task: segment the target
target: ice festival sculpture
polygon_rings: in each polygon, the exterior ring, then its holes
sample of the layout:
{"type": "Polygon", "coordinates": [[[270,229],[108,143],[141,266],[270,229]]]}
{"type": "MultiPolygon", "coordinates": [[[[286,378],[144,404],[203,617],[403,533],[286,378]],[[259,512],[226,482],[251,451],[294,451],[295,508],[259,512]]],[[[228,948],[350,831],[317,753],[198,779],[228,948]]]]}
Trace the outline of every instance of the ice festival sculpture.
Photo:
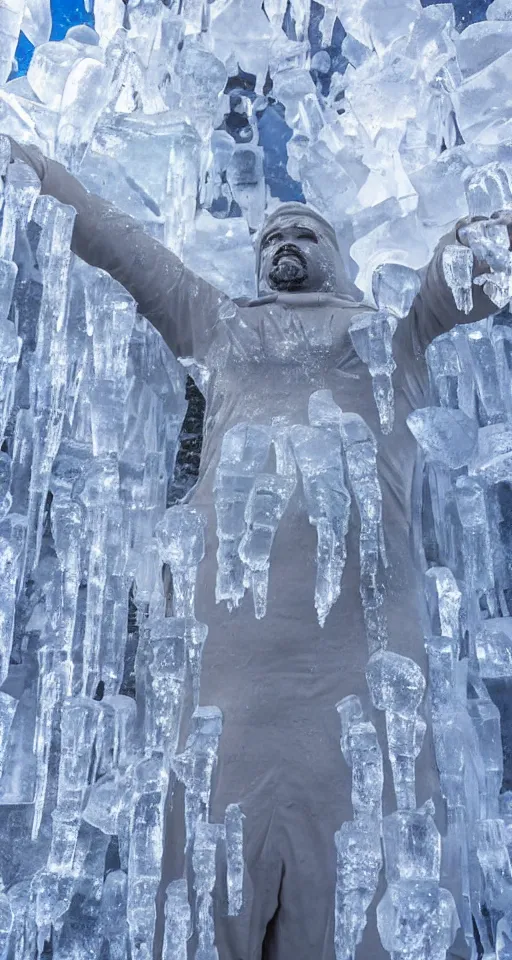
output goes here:
{"type": "MultiPolygon", "coordinates": [[[[307,0],[170,0],[89,0],[96,28],[73,27],[62,42],[50,41],[50,0],[8,0],[0,6],[0,130],[65,163],[86,185],[137,217],[192,268],[233,296],[250,295],[254,258],[251,236],[275,201],[267,185],[257,123],[274,101],[281,105],[289,128],[288,173],[336,229],[348,271],[378,311],[359,316],[350,333],[355,351],[369,367],[382,432],[393,428],[393,334],[418,289],[418,276],[441,235],[467,214],[483,220],[466,228],[467,247],[448,246],[443,267],[459,309],[470,311],[473,255],[486,260],[490,271],[481,277],[497,315],[438,337],[427,350],[432,404],[408,418],[419,451],[414,506],[417,546],[424,571],[428,678],[414,661],[387,648],[374,565],[386,562],[375,461],[378,440],[361,420],[331,407],[328,395],[311,397],[308,426],[284,435],[278,422],[250,437],[227,436],[218,473],[217,505],[232,507],[234,457],[241,533],[220,526],[218,599],[234,605],[251,588],[257,617],[265,615],[268,557],[258,566],[242,523],[259,505],[256,478],[271,444],[283,464],[282,482],[271,487],[275,526],[300,473],[318,542],[316,605],[321,624],[340,593],[351,487],[361,519],[361,594],[369,642],[368,705],[385,718],[385,743],[357,695],[339,702],[342,762],[351,770],[353,816],[333,837],[338,859],[335,920],[336,960],[354,958],[382,870],[386,887],[376,909],[380,939],[393,960],[443,960],[460,926],[470,957],[512,957],[512,792],[504,790],[499,711],[488,693],[512,681],[512,544],[503,509],[512,477],[512,264],[506,224],[488,219],[494,211],[512,207],[512,142],[509,101],[512,42],[512,0],[492,1],[485,20],[458,32],[450,3],[422,8],[418,0],[325,0],[321,8],[307,0]],[[446,834],[439,836],[430,800],[416,809],[415,764],[429,721],[447,816],[446,834]],[[344,478],[321,515],[316,511],[314,462],[344,478]],[[9,80],[20,30],[36,47],[27,77],[9,80]],[[389,753],[397,810],[382,817],[383,749],[389,753]],[[344,27],[343,71],[332,65],[328,50],[338,23],[344,27]],[[241,71],[254,79],[246,94],[230,98],[227,80],[241,71]],[[236,140],[223,120],[232,112],[245,132],[236,140]],[[456,870],[461,890],[452,896],[442,878],[456,870]]],[[[0,675],[0,956],[8,960],[152,958],[166,806],[178,781],[185,787],[184,834],[194,878],[173,881],[166,890],[162,958],[216,957],[212,888],[222,883],[228,912],[236,915],[243,902],[243,815],[237,803],[227,806],[224,823],[211,823],[208,803],[223,719],[217,705],[199,706],[201,655],[209,627],[195,617],[195,589],[204,549],[204,519],[199,511],[168,499],[185,411],[185,372],[116,281],[78,261],[69,249],[75,211],[43,195],[31,169],[10,159],[9,140],[0,139],[0,675]],[[170,604],[161,570],[171,572],[174,590],[170,604]]]]}

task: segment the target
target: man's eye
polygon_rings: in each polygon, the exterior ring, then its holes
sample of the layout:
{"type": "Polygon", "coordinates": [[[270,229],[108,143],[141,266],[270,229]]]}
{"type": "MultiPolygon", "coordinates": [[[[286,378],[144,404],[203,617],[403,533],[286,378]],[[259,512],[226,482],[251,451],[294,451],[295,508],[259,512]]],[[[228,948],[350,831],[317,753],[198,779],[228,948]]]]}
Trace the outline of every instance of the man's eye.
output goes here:
{"type": "Polygon", "coordinates": [[[282,235],[279,233],[275,232],[268,235],[264,238],[263,242],[263,246],[266,246],[271,243],[275,241],[279,241],[282,240],[282,235]]]}
{"type": "Polygon", "coordinates": [[[301,231],[298,235],[299,240],[300,239],[306,239],[312,241],[312,242],[317,244],[318,240],[315,234],[311,231],[301,231]]]}

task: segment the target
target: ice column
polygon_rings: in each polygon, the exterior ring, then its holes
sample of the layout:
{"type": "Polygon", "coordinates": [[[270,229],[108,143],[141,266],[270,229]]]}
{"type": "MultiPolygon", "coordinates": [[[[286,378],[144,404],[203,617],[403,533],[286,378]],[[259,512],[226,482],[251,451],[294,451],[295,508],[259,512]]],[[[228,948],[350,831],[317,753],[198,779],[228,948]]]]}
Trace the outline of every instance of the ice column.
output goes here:
{"type": "Polygon", "coordinates": [[[346,542],[350,511],[350,495],[346,487],[339,429],[330,430],[325,428],[301,426],[296,425],[289,430],[294,453],[301,475],[310,523],[317,528],[317,573],[315,591],[315,604],[320,625],[324,625],[327,615],[339,596],[346,557],[346,542]]]}
{"type": "Polygon", "coordinates": [[[188,848],[193,840],[198,822],[208,822],[210,798],[213,771],[216,763],[219,739],[222,731],[222,713],[217,707],[197,707],[192,718],[192,729],[183,752],[174,756],[171,761],[172,767],[178,777],[185,784],[185,811],[186,847],[188,848]]]}
{"type": "Polygon", "coordinates": [[[196,927],[198,939],[198,946],[196,952],[196,960],[218,960],[218,952],[215,946],[215,937],[213,911],[213,900],[212,896],[216,880],[216,856],[217,846],[224,836],[224,825],[198,821],[195,833],[192,860],[194,875],[194,886],[196,897],[196,927]]]}
{"type": "Polygon", "coordinates": [[[388,746],[397,806],[399,810],[416,808],[415,773],[415,761],[421,749],[425,729],[425,725],[418,716],[418,709],[422,701],[425,689],[425,680],[419,666],[411,659],[389,651],[380,651],[373,654],[369,660],[366,673],[368,685],[373,704],[377,709],[385,711],[388,746]]]}
{"type": "Polygon", "coordinates": [[[382,812],[383,760],[374,725],[364,719],[361,703],[358,697],[352,695],[337,703],[341,724],[341,747],[345,760],[352,769],[352,803],[355,819],[344,823],[335,835],[337,854],[337,872],[335,906],[335,942],[336,960],[354,960],[356,948],[361,939],[366,923],[366,912],[375,894],[382,862],[380,835],[382,812]]]}
{"type": "Polygon", "coordinates": [[[458,245],[450,244],[443,249],[442,258],[442,263],[445,279],[452,293],[457,309],[467,314],[471,312],[473,305],[473,295],[472,291],[474,255],[469,248],[458,245]]]}
{"type": "Polygon", "coordinates": [[[377,469],[377,448],[374,436],[362,418],[356,414],[342,414],[342,435],[350,485],[358,507],[360,518],[360,590],[370,653],[379,648],[387,645],[387,627],[382,609],[383,593],[378,577],[380,560],[385,567],[387,563],[382,524],[382,498],[377,469]]]}
{"type": "Polygon", "coordinates": [[[394,397],[392,375],[396,367],[393,357],[392,346],[392,339],[397,327],[397,319],[391,313],[379,310],[375,312],[360,313],[349,329],[353,345],[359,357],[368,367],[372,380],[374,396],[378,411],[382,431],[386,434],[392,432],[394,420],[394,397]]]}
{"type": "Polygon", "coordinates": [[[228,915],[235,915],[241,912],[243,901],[243,880],[244,870],[243,847],[243,822],[244,816],[238,804],[229,804],[226,808],[224,829],[225,827],[225,834],[227,865],[228,915]]]}
{"type": "Polygon", "coordinates": [[[166,892],[164,945],[163,947],[162,960],[187,960],[187,943],[192,933],[191,912],[188,897],[187,880],[181,879],[170,883],[166,892]]]}

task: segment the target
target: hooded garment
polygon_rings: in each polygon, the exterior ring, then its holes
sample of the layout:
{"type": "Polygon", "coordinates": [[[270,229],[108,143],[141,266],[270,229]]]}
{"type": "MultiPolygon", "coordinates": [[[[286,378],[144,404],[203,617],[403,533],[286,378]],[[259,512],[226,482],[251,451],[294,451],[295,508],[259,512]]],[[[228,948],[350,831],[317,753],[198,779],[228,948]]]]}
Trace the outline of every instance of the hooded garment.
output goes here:
{"type": "MultiPolygon", "coordinates": [[[[208,369],[203,447],[199,480],[187,501],[206,515],[206,555],[199,568],[195,617],[208,625],[201,677],[201,705],[217,705],[225,717],[212,796],[210,820],[222,823],[227,804],[240,803],[244,816],[244,904],[239,917],[226,917],[220,894],[215,896],[216,937],[220,960],[334,960],[335,830],[352,818],[351,773],[341,754],[337,703],[350,693],[359,696],[375,726],[386,757],[383,715],[370,708],[365,676],[368,648],[360,594],[359,517],[353,498],[340,596],[320,628],[314,604],[317,538],[299,481],[290,499],[272,545],[266,616],[257,620],[250,591],[232,612],[215,600],[218,543],[214,487],[223,438],[235,425],[307,425],[309,400],[316,391],[329,391],[342,412],[360,415],[376,437],[387,569],[380,571],[390,650],[414,659],[427,675],[422,626],[422,575],[411,544],[411,496],[416,444],[405,423],[410,411],[428,404],[425,348],[435,336],[462,322],[474,322],[495,311],[479,287],[474,288],[474,308],[468,317],[459,313],[443,277],[441,258],[444,244],[456,242],[454,233],[443,239],[423,277],[422,287],[407,318],[400,320],[393,340],[395,421],[391,434],[381,433],[370,374],[355,352],[347,329],[360,312],[369,310],[341,288],[337,296],[317,294],[275,294],[236,304],[186,269],[175,256],[148,235],[137,222],[88,192],[60,166],[30,148],[16,148],[17,155],[32,164],[41,177],[42,191],[77,209],[72,249],[85,261],[105,270],[126,287],[178,357],[192,357],[208,369]]],[[[177,799],[168,818],[162,889],[184,871],[183,809],[177,799]]],[[[428,733],[416,764],[417,806],[433,796],[439,828],[443,831],[442,804],[431,739],[428,733]]],[[[375,907],[383,892],[382,878],[357,955],[360,960],[383,960],[387,955],[377,934],[375,907]]],[[[385,760],[384,816],[395,809],[389,762],[385,760]]],[[[456,894],[458,876],[443,878],[456,894]]],[[[333,230],[316,214],[317,229],[333,230]]]]}

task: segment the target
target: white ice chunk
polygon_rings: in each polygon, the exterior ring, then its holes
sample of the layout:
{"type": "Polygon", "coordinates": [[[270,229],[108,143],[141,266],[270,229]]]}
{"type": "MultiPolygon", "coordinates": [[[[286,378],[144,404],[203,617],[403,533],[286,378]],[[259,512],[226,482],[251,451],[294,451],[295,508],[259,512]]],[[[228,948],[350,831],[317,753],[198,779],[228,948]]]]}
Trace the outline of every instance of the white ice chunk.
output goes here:
{"type": "Polygon", "coordinates": [[[162,960],[187,960],[187,943],[192,933],[191,912],[188,897],[187,881],[183,879],[171,881],[166,891],[164,942],[162,960]]]}
{"type": "Polygon", "coordinates": [[[245,510],[246,530],[240,541],[238,551],[245,568],[244,575],[244,586],[252,589],[255,615],[258,620],[266,615],[268,584],[272,544],[280,522],[296,485],[295,477],[282,477],[269,474],[257,474],[245,510]]]}
{"type": "Polygon", "coordinates": [[[172,768],[185,786],[185,811],[186,843],[187,847],[191,844],[198,823],[208,821],[213,771],[217,760],[218,744],[222,729],[222,713],[217,707],[197,707],[192,718],[193,728],[187,740],[184,751],[171,759],[172,768]]]}
{"type": "Polygon", "coordinates": [[[435,407],[426,407],[415,411],[407,417],[407,425],[425,454],[428,461],[434,463],[440,463],[451,469],[457,469],[468,464],[471,459],[477,443],[478,428],[476,423],[462,411],[435,407]]]}
{"type": "Polygon", "coordinates": [[[49,41],[52,28],[52,16],[50,0],[26,0],[21,30],[33,46],[37,47],[49,41]]]}
{"type": "Polygon", "coordinates": [[[392,341],[397,325],[397,318],[392,314],[380,310],[376,312],[361,313],[351,325],[349,331],[353,345],[359,357],[368,367],[372,380],[373,391],[382,431],[386,434],[392,432],[394,421],[394,392],[392,376],[396,366],[393,356],[392,341]]]}
{"type": "Polygon", "coordinates": [[[499,617],[484,621],[476,636],[475,643],[480,673],[483,678],[494,679],[512,677],[512,617],[499,617]]]}
{"type": "Polygon", "coordinates": [[[473,305],[473,296],[472,289],[474,256],[472,250],[461,245],[449,244],[443,249],[442,258],[442,263],[445,280],[452,293],[457,309],[467,314],[471,312],[473,305]]]}
{"type": "Polygon", "coordinates": [[[460,622],[461,592],[453,574],[448,568],[434,566],[427,570],[425,576],[426,599],[430,617],[432,633],[438,634],[444,637],[450,637],[459,642],[460,634],[460,622]]]}
{"type": "Polygon", "coordinates": [[[396,263],[385,263],[375,269],[372,279],[372,292],[379,311],[389,312],[398,318],[406,317],[420,288],[420,280],[417,272],[409,267],[396,263]]]}
{"type": "Polygon", "coordinates": [[[422,807],[412,811],[398,811],[384,818],[382,826],[382,831],[387,882],[391,884],[404,880],[424,880],[439,881],[441,864],[441,838],[433,818],[435,804],[429,799],[422,807]]]}
{"type": "Polygon", "coordinates": [[[385,711],[389,755],[398,810],[414,809],[416,805],[415,774],[415,760],[418,752],[417,729],[417,712],[423,698],[425,687],[425,680],[419,666],[411,659],[389,651],[379,651],[370,658],[366,671],[367,681],[373,704],[378,709],[385,711]]]}
{"type": "Polygon", "coordinates": [[[366,925],[366,912],[375,894],[382,862],[379,823],[374,821],[361,820],[344,822],[335,835],[337,854],[337,864],[335,906],[335,924],[334,939],[336,960],[354,960],[356,953],[356,946],[360,941],[366,925]]]}
{"type": "Polygon", "coordinates": [[[377,924],[382,945],[393,957],[421,960],[445,960],[446,952],[452,944],[459,924],[455,904],[451,893],[438,885],[437,881],[423,880],[403,881],[390,885],[377,907],[377,924]]]}
{"type": "Polygon", "coordinates": [[[383,591],[379,581],[379,560],[385,567],[387,563],[382,526],[382,498],[377,467],[377,447],[375,439],[370,429],[362,418],[356,414],[342,414],[342,436],[350,483],[358,508],[361,522],[360,533],[360,590],[370,653],[387,644],[387,628],[381,608],[383,601],[383,591]]]}
{"type": "Polygon", "coordinates": [[[197,822],[192,858],[196,896],[196,931],[198,939],[198,946],[196,954],[197,960],[218,960],[219,956],[215,943],[215,935],[213,911],[213,892],[216,881],[216,853],[218,842],[224,838],[224,829],[223,825],[204,822],[197,822]]]}
{"type": "Polygon", "coordinates": [[[239,915],[243,905],[243,885],[244,869],[243,846],[243,821],[245,817],[237,803],[226,806],[225,819],[225,831],[227,866],[228,916],[239,915]]]}
{"type": "Polygon", "coordinates": [[[79,58],[80,54],[76,46],[62,41],[50,41],[39,46],[34,52],[28,68],[27,77],[34,92],[42,103],[46,104],[53,110],[59,110],[66,82],[72,68],[79,58]]]}
{"type": "Polygon", "coordinates": [[[162,561],[169,564],[173,578],[173,596],[174,616],[179,617],[193,617],[196,582],[198,567],[204,555],[204,533],[205,517],[192,507],[178,506],[167,509],[164,518],[154,530],[162,561]]]}
{"type": "Polygon", "coordinates": [[[294,453],[301,475],[310,523],[317,528],[317,572],[315,592],[315,604],[320,625],[324,625],[327,615],[339,596],[346,557],[346,546],[345,541],[348,530],[350,507],[350,495],[346,487],[344,466],[341,453],[341,438],[339,433],[315,427],[295,426],[289,431],[294,453]]]}

